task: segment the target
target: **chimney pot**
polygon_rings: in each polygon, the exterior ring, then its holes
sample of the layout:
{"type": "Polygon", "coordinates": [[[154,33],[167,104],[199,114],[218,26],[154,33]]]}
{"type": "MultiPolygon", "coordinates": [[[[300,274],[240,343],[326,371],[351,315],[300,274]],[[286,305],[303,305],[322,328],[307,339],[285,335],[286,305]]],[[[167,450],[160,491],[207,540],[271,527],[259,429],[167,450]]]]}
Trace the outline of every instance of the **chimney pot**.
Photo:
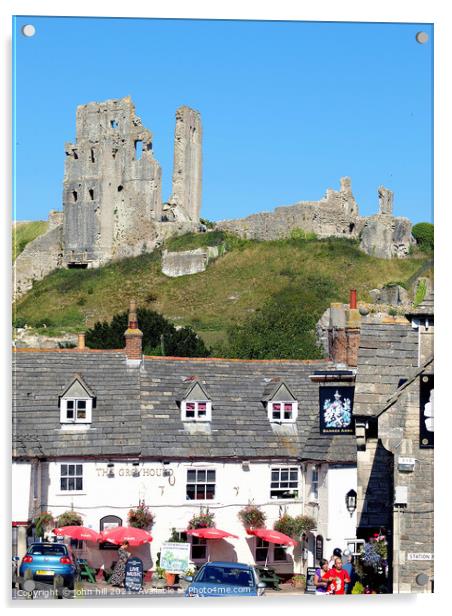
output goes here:
{"type": "Polygon", "coordinates": [[[85,343],[85,333],[79,333],[78,336],[78,344],[77,346],[78,350],[83,350],[86,348],[85,343]]]}
{"type": "Polygon", "coordinates": [[[350,300],[349,298],[350,309],[356,309],[357,307],[357,293],[356,289],[351,289],[350,292],[350,300]]]}

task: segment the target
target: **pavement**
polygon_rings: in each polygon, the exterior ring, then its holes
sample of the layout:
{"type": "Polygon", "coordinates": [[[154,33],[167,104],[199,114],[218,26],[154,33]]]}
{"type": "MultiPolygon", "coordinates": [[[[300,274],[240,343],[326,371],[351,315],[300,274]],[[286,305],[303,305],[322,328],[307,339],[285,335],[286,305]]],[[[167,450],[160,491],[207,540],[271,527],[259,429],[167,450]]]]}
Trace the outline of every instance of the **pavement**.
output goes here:
{"type": "MultiPolygon", "coordinates": [[[[16,600],[34,600],[67,599],[81,600],[86,599],[125,599],[149,597],[168,598],[183,598],[186,586],[177,586],[172,587],[156,588],[149,584],[145,584],[142,591],[135,593],[126,591],[122,588],[113,587],[105,582],[97,582],[94,584],[84,581],[81,583],[77,583],[74,591],[64,588],[58,591],[54,589],[52,585],[39,582],[28,581],[28,586],[24,589],[13,589],[12,594],[12,598],[16,600]]],[[[298,596],[304,594],[304,590],[295,588],[290,584],[281,584],[279,592],[269,588],[266,589],[264,597],[280,596],[298,596]]]]}

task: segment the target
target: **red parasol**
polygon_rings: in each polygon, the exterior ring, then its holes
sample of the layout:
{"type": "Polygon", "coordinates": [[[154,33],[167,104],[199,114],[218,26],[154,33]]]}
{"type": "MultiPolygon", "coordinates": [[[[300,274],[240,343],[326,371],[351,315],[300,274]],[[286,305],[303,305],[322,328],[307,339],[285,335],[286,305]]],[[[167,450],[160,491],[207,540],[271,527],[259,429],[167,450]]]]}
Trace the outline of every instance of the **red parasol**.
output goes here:
{"type": "Polygon", "coordinates": [[[124,541],[128,541],[131,546],[139,546],[151,542],[153,539],[150,533],[139,528],[118,526],[114,528],[109,529],[100,533],[99,541],[104,542],[108,542],[117,545],[121,545],[124,541]]]}
{"type": "Polygon", "coordinates": [[[278,531],[260,528],[257,529],[247,529],[247,533],[250,535],[253,535],[262,539],[268,542],[278,544],[291,546],[295,546],[299,543],[290,537],[278,531]]]}
{"type": "Polygon", "coordinates": [[[97,532],[92,529],[86,527],[80,526],[66,526],[64,527],[56,528],[52,531],[55,535],[69,537],[73,539],[97,542],[100,536],[97,532]]]}
{"type": "Polygon", "coordinates": [[[238,539],[238,536],[232,534],[228,532],[215,528],[200,528],[196,529],[187,529],[186,533],[200,538],[211,539],[222,539],[228,537],[232,537],[238,539]]]}

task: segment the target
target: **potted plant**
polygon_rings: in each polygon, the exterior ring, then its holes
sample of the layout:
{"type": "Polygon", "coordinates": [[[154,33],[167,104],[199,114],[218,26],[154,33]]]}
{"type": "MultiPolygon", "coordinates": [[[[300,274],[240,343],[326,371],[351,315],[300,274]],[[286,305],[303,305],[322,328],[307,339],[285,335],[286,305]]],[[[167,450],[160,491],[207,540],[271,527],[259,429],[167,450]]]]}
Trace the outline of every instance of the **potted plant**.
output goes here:
{"type": "Polygon", "coordinates": [[[159,588],[163,588],[166,585],[166,581],[165,577],[166,571],[165,569],[157,565],[155,571],[155,577],[154,575],[152,579],[152,583],[155,587],[159,588]]]}
{"type": "Polygon", "coordinates": [[[199,514],[194,514],[188,524],[188,529],[211,528],[214,526],[214,522],[215,514],[210,512],[208,508],[204,511],[202,507],[199,514]]]}
{"type": "Polygon", "coordinates": [[[46,531],[50,530],[55,524],[54,518],[51,513],[47,512],[43,512],[36,517],[33,521],[35,528],[35,536],[43,538],[46,531]]]}
{"type": "Polygon", "coordinates": [[[259,507],[251,504],[248,505],[238,512],[238,516],[245,528],[260,528],[264,527],[266,519],[266,515],[259,507]]]}
{"type": "Polygon", "coordinates": [[[83,526],[83,521],[81,515],[76,512],[72,510],[68,510],[60,515],[57,519],[57,527],[72,526],[83,526]]]}
{"type": "Polygon", "coordinates": [[[306,576],[302,574],[296,574],[291,578],[290,582],[295,588],[304,589],[306,588],[306,576]]]}
{"type": "Polygon", "coordinates": [[[154,523],[154,514],[150,510],[149,506],[146,506],[144,501],[140,501],[137,507],[129,510],[128,515],[128,523],[130,527],[138,528],[145,530],[149,529],[154,523]]]}

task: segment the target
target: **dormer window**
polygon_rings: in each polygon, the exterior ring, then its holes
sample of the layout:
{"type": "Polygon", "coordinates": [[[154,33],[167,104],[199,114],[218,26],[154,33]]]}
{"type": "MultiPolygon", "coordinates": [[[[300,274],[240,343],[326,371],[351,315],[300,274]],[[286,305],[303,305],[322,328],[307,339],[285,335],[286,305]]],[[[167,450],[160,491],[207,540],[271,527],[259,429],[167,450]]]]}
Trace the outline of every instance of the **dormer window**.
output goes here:
{"type": "Polygon", "coordinates": [[[64,426],[71,426],[82,425],[89,426],[92,421],[92,411],[95,400],[94,394],[79,375],[77,375],[63,393],[60,397],[59,403],[60,407],[60,423],[64,426]]]}
{"type": "Polygon", "coordinates": [[[273,423],[295,423],[298,413],[298,402],[286,384],[280,379],[270,379],[265,389],[263,402],[266,405],[269,421],[273,423]]]}
{"type": "Polygon", "coordinates": [[[198,380],[191,378],[190,381],[190,385],[181,403],[181,417],[182,421],[192,421],[207,422],[211,421],[212,403],[207,394],[205,389],[198,380]]]}
{"type": "Polygon", "coordinates": [[[273,421],[294,421],[294,413],[297,403],[291,402],[269,402],[270,407],[269,411],[271,415],[270,420],[273,421]]]}

